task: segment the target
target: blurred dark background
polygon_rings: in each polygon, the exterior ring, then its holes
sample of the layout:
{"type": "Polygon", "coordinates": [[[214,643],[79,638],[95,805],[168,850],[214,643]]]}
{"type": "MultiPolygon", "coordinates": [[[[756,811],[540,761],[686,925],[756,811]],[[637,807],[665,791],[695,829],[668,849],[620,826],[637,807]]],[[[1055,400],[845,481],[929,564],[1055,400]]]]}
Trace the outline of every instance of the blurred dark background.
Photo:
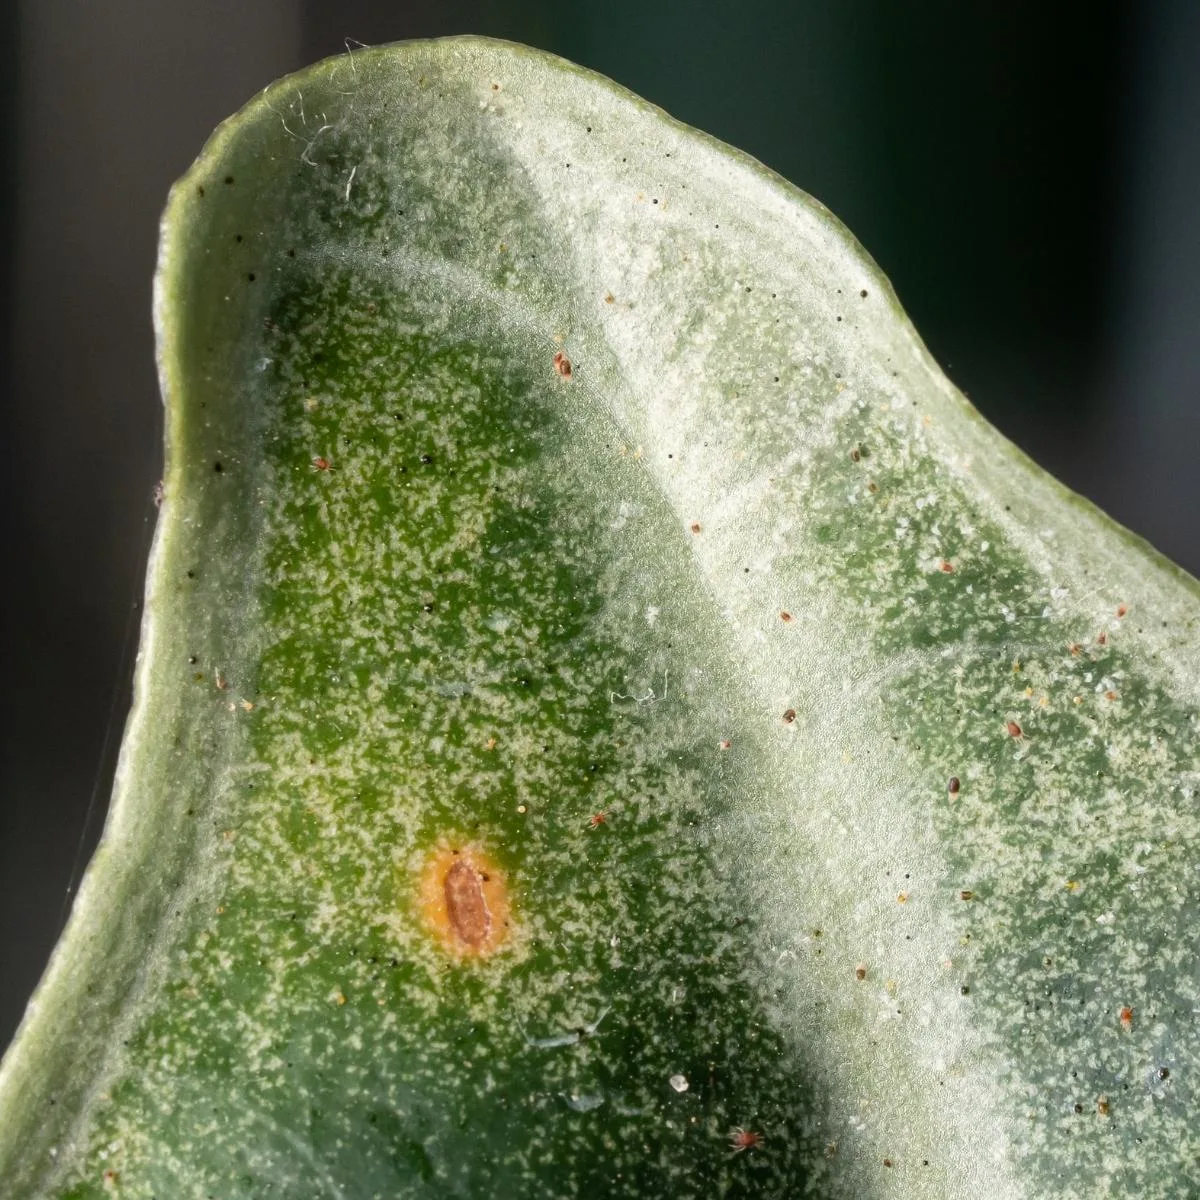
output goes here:
{"type": "Polygon", "coordinates": [[[276,76],[343,49],[347,36],[367,43],[472,31],[533,43],[605,73],[686,121],[748,151],[820,199],[845,221],[887,273],[935,357],[993,422],[1042,464],[1192,571],[1200,572],[1200,11],[1194,0],[1144,0],[1140,5],[1014,0],[998,5],[912,0],[749,0],[708,8],[682,0],[206,0],[0,0],[0,438],[4,573],[0,604],[0,1047],[8,1041],[65,918],[69,890],[101,830],[128,694],[162,437],[149,308],[158,218],[170,182],[186,168],[213,127],[276,76]]]}

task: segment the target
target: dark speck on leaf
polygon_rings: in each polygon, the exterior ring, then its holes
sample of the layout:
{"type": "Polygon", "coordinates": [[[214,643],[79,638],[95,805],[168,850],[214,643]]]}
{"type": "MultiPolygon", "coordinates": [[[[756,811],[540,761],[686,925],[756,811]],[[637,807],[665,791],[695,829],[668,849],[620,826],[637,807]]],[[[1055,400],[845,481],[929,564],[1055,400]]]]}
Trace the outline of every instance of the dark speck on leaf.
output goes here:
{"type": "Polygon", "coordinates": [[[224,180],[226,185],[232,185],[235,181],[233,175],[227,175],[224,180]]]}
{"type": "Polygon", "coordinates": [[[219,461],[215,461],[213,467],[213,471],[216,473],[223,473],[223,464],[219,461]]]}
{"type": "Polygon", "coordinates": [[[433,457],[429,454],[421,454],[420,459],[421,463],[426,464],[431,464],[433,461],[433,457]]]}

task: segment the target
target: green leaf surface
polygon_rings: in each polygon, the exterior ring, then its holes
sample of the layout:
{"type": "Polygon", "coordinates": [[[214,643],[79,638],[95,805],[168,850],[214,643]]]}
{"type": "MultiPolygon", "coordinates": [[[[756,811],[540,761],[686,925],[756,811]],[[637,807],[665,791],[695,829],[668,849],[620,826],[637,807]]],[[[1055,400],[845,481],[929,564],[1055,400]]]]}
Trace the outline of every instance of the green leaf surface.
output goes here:
{"type": "Polygon", "coordinates": [[[932,362],[876,266],[827,210],[750,159],[680,124],[602,78],[541,53],[473,38],[356,51],[274,84],[219,130],[169,199],[155,296],[169,457],[131,717],[109,822],[62,941],[0,1074],[0,1177],[5,1197],[222,1197],[1176,1197],[1200,1191],[1197,786],[1198,585],[1040,471],[980,419],[932,362]]]}

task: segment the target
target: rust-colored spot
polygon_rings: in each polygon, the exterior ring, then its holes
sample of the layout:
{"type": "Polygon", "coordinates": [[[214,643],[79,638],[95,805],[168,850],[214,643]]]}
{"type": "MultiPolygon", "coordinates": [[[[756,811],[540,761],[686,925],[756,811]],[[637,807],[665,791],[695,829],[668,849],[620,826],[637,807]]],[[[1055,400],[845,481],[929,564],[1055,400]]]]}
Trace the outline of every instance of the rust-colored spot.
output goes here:
{"type": "Polygon", "coordinates": [[[1124,1006],[1119,1010],[1119,1021],[1123,1029],[1127,1031],[1131,1030],[1133,1026],[1134,1011],[1132,1007],[1124,1006]]]}
{"type": "Polygon", "coordinates": [[[797,715],[795,709],[789,708],[784,713],[782,718],[785,724],[792,724],[795,720],[797,715]]]}
{"type": "Polygon", "coordinates": [[[610,292],[605,295],[605,303],[610,304],[614,303],[615,298],[611,292],[610,292]]]}
{"type": "Polygon", "coordinates": [[[1006,721],[1006,728],[1009,735],[1014,738],[1021,738],[1023,735],[1023,730],[1019,723],[1011,719],[1006,721]]]}
{"type": "Polygon", "coordinates": [[[787,611],[780,611],[780,618],[786,623],[790,623],[793,619],[792,614],[787,611]]]}
{"type": "Polygon", "coordinates": [[[953,776],[948,780],[947,789],[949,795],[954,796],[959,794],[961,785],[958,776],[953,776]]]}
{"type": "Polygon", "coordinates": [[[443,889],[448,921],[457,938],[468,947],[477,948],[486,940],[491,930],[491,916],[483,891],[484,877],[472,866],[459,858],[448,871],[443,881],[443,889]]]}
{"type": "Polygon", "coordinates": [[[561,351],[557,351],[552,360],[555,371],[563,378],[568,379],[572,378],[573,367],[570,359],[561,351]]]}
{"type": "Polygon", "coordinates": [[[503,874],[494,862],[477,847],[461,843],[443,843],[432,853],[420,878],[420,908],[426,924],[444,950],[455,957],[484,957],[499,949],[508,938],[510,919],[508,892],[503,874]]]}
{"type": "Polygon", "coordinates": [[[953,564],[948,559],[942,559],[939,564],[939,570],[944,573],[953,573],[955,569],[953,564]]]}

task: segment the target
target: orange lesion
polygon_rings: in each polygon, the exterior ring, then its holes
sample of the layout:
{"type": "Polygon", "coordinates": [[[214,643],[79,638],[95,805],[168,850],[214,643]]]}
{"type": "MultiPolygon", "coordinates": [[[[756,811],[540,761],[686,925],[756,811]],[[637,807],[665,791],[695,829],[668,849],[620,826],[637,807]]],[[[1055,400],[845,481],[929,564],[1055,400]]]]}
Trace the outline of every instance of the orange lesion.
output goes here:
{"type": "Polygon", "coordinates": [[[464,841],[447,841],[439,844],[431,853],[420,875],[419,906],[424,923],[444,951],[457,958],[487,957],[507,943],[510,933],[511,917],[508,888],[502,871],[482,849],[464,841]]]}

